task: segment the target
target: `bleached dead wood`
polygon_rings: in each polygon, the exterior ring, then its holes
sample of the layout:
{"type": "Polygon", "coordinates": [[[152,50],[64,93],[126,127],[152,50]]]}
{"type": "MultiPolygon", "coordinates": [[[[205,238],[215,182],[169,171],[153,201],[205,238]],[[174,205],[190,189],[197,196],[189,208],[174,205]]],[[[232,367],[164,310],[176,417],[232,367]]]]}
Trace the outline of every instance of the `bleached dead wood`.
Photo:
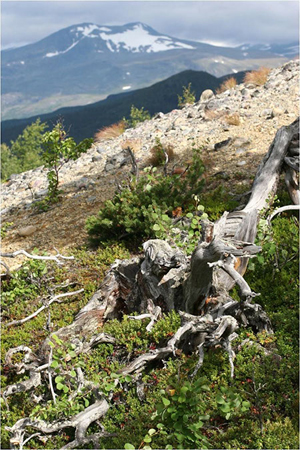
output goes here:
{"type": "Polygon", "coordinates": [[[99,439],[110,434],[104,432],[100,432],[90,435],[86,435],[86,432],[90,424],[98,420],[106,414],[109,408],[109,405],[105,399],[97,400],[97,401],[83,411],[68,420],[60,421],[50,424],[41,420],[34,420],[29,418],[21,419],[15,423],[12,427],[6,427],[6,429],[12,433],[11,444],[11,448],[14,449],[20,448],[23,443],[25,428],[33,428],[44,434],[52,434],[66,428],[75,428],[75,439],[62,448],[66,449],[69,448],[74,448],[85,445],[91,442],[99,445],[99,439]]]}
{"type": "Polygon", "coordinates": [[[55,296],[49,300],[41,307],[40,308],[30,315],[22,319],[12,321],[5,325],[8,327],[15,325],[19,325],[24,323],[30,320],[35,317],[41,312],[45,309],[49,307],[52,303],[56,302],[58,303],[62,303],[62,298],[71,297],[69,296],[77,295],[83,292],[84,292],[84,288],[79,290],[62,294],[59,294],[55,296]]]}
{"type": "Polygon", "coordinates": [[[30,259],[43,260],[55,261],[58,265],[62,265],[64,263],[59,259],[68,260],[73,260],[75,256],[66,257],[68,256],[66,256],[61,255],[56,249],[57,253],[56,255],[44,256],[37,255],[28,253],[27,251],[21,249],[16,251],[12,253],[0,253],[0,257],[5,258],[14,258],[20,255],[23,255],[30,259]]]}

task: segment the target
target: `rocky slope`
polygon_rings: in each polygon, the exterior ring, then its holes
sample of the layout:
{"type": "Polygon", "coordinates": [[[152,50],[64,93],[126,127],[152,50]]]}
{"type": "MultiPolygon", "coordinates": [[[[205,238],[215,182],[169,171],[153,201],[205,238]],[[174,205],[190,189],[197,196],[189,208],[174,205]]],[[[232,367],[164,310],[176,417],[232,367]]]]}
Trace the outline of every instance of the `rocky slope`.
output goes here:
{"type": "MultiPolygon", "coordinates": [[[[268,80],[264,86],[247,85],[241,84],[223,93],[187,106],[181,110],[174,110],[167,114],[158,113],[152,120],[141,123],[136,128],[127,130],[118,138],[94,144],[90,150],[76,161],[67,163],[61,171],[61,187],[64,191],[61,202],[45,213],[37,214],[32,207],[35,200],[42,198],[46,191],[47,184],[46,175],[47,171],[43,167],[20,174],[11,176],[9,182],[2,184],[2,223],[13,222],[2,242],[2,252],[10,252],[21,248],[30,251],[35,247],[42,251],[52,251],[54,246],[64,253],[70,247],[85,244],[87,236],[84,227],[87,217],[97,212],[104,201],[112,196],[115,189],[116,181],[127,175],[130,169],[130,162],[125,149],[129,144],[134,150],[140,166],[146,165],[156,138],[160,139],[163,144],[170,144],[174,147],[175,157],[174,165],[183,165],[191,156],[193,143],[197,148],[201,147],[203,159],[207,168],[207,189],[213,188],[220,184],[229,186],[233,194],[249,190],[258,166],[273,139],[278,128],[291,123],[299,113],[299,61],[292,61],[270,72],[268,80]]],[[[10,266],[15,267],[19,261],[11,260],[10,266]]]]}

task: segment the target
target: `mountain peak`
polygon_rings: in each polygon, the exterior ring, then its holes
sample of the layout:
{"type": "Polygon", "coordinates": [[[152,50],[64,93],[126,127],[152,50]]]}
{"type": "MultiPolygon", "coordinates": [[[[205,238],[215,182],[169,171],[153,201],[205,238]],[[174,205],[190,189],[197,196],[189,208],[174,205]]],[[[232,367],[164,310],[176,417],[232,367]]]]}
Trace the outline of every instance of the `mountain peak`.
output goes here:
{"type": "Polygon", "coordinates": [[[86,38],[91,38],[95,40],[94,45],[99,47],[97,51],[104,52],[108,52],[116,53],[120,52],[141,53],[149,53],[180,49],[195,49],[196,47],[166,35],[162,35],[146,24],[141,22],[134,22],[119,26],[104,26],[91,23],[83,23],[72,26],[67,29],[72,37],[72,44],[62,51],[51,52],[46,54],[47,57],[52,57],[70,50],[74,47],[82,40],[86,38]]]}

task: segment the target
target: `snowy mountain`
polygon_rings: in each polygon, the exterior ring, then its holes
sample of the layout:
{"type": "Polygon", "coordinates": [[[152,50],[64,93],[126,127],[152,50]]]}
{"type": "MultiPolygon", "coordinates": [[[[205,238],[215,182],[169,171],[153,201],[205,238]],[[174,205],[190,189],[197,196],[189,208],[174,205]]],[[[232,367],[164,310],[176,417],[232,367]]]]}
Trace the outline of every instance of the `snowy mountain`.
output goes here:
{"type": "Polygon", "coordinates": [[[114,53],[123,51],[135,53],[147,53],[164,51],[178,49],[196,49],[191,45],[187,44],[182,41],[176,40],[170,37],[161,35],[156,32],[150,27],[141,23],[134,23],[121,27],[112,27],[100,26],[93,24],[84,24],[75,26],[68,30],[73,41],[71,45],[64,50],[46,54],[45,57],[53,57],[68,52],[86,38],[93,39],[94,51],[101,52],[109,51],[114,53]]]}
{"type": "MultiPolygon", "coordinates": [[[[63,106],[72,106],[91,103],[104,99],[109,95],[141,88],[164,79],[185,70],[202,70],[218,77],[231,73],[257,68],[263,65],[274,67],[281,64],[287,60],[283,52],[279,54],[267,49],[254,46],[242,46],[235,48],[219,47],[199,42],[182,40],[162,34],[143,23],[137,22],[119,26],[104,26],[91,23],[83,23],[63,29],[35,43],[18,48],[2,51],[2,119],[27,117],[55,110],[63,106]]],[[[294,55],[290,52],[289,59],[294,55]]]]}

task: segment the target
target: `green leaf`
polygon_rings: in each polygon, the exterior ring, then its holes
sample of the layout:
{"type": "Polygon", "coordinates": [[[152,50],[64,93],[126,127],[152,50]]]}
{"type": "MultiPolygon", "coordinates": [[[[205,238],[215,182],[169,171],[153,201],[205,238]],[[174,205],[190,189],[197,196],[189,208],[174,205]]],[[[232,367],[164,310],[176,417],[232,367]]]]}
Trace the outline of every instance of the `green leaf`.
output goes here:
{"type": "Polygon", "coordinates": [[[169,444],[164,448],[167,450],[172,450],[173,448],[173,446],[169,444]]]}
{"type": "Polygon", "coordinates": [[[164,425],[162,423],[158,423],[157,426],[158,429],[160,430],[164,428],[164,425]]]}
{"type": "Polygon", "coordinates": [[[227,404],[225,404],[220,407],[220,408],[222,412],[226,413],[230,411],[230,406],[227,404]]]}
{"type": "Polygon", "coordinates": [[[59,383],[65,379],[61,376],[59,375],[55,377],[55,382],[58,383],[59,383]]]}
{"type": "Polygon", "coordinates": [[[249,407],[250,409],[250,404],[251,406],[250,402],[246,401],[243,401],[242,404],[243,407],[248,409],[249,407]]]}
{"type": "Polygon", "coordinates": [[[184,440],[184,436],[182,434],[175,432],[174,434],[180,443],[181,442],[184,440]]]}
{"type": "Polygon", "coordinates": [[[225,402],[224,398],[219,394],[216,396],[216,399],[217,403],[222,404],[226,403],[225,402]]]}
{"type": "Polygon", "coordinates": [[[124,449],[129,450],[135,450],[135,448],[132,444],[128,443],[127,442],[124,446],[124,449]]]}
{"type": "Polygon", "coordinates": [[[64,393],[66,393],[70,390],[69,389],[67,386],[63,385],[63,389],[64,393]]]}
{"type": "Polygon", "coordinates": [[[56,336],[58,335],[52,334],[51,338],[58,344],[61,345],[63,343],[62,340],[61,340],[56,336]]]}
{"type": "Polygon", "coordinates": [[[76,371],[75,370],[71,370],[70,374],[71,376],[72,377],[76,377],[76,371]]]}
{"type": "Polygon", "coordinates": [[[145,441],[143,442],[149,443],[153,440],[152,439],[149,435],[146,435],[143,440],[145,441]]]}
{"type": "Polygon", "coordinates": [[[111,373],[110,376],[111,378],[116,379],[120,378],[120,376],[119,375],[115,373],[111,373]]]}
{"type": "Polygon", "coordinates": [[[63,384],[59,383],[57,383],[57,386],[56,386],[58,390],[63,390],[64,386],[63,384]]]}
{"type": "Polygon", "coordinates": [[[164,406],[169,406],[170,405],[170,401],[166,398],[162,397],[162,399],[164,406]]]}
{"type": "Polygon", "coordinates": [[[227,413],[225,417],[227,421],[230,417],[232,415],[230,414],[232,413],[227,413]]]}
{"type": "Polygon", "coordinates": [[[199,419],[202,420],[209,420],[210,416],[211,415],[206,414],[208,415],[205,415],[199,416],[199,419]]]}
{"type": "Polygon", "coordinates": [[[174,412],[175,410],[176,412],[176,408],[174,407],[169,407],[168,409],[167,407],[167,412],[170,414],[174,412]]]}
{"type": "Polygon", "coordinates": [[[88,399],[84,399],[85,407],[88,407],[89,405],[89,400],[88,399]]]}
{"type": "Polygon", "coordinates": [[[153,226],[153,230],[156,231],[160,231],[160,226],[158,224],[154,224],[153,226]]]}
{"type": "Polygon", "coordinates": [[[53,362],[52,360],[51,367],[53,368],[57,368],[59,365],[58,361],[54,360],[53,362]]]}
{"type": "Polygon", "coordinates": [[[127,382],[131,382],[132,381],[132,377],[130,375],[126,375],[128,376],[125,376],[125,381],[127,382]]]}
{"type": "Polygon", "coordinates": [[[188,392],[189,388],[185,386],[184,386],[180,389],[180,393],[184,395],[188,392]]]}
{"type": "Polygon", "coordinates": [[[152,428],[152,430],[151,428],[148,432],[149,436],[151,436],[156,433],[156,430],[152,428]]]}

